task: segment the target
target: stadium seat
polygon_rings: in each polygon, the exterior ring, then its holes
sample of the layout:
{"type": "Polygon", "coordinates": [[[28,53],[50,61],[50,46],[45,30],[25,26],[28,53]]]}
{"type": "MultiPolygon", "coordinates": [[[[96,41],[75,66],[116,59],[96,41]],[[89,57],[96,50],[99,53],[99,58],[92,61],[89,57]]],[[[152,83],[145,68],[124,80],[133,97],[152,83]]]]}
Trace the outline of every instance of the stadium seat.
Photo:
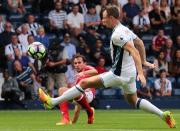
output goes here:
{"type": "Polygon", "coordinates": [[[25,7],[27,13],[31,13],[32,9],[32,5],[28,3],[24,3],[24,7],[25,7]]]}
{"type": "Polygon", "coordinates": [[[173,89],[176,88],[176,81],[174,77],[168,77],[168,78],[171,82],[172,83],[172,87],[173,89]]]}
{"type": "Polygon", "coordinates": [[[65,39],[64,38],[61,34],[59,37],[60,42],[61,42],[65,39]]]}
{"type": "Polygon", "coordinates": [[[180,96],[180,89],[174,89],[174,96],[180,96]]]}
{"type": "Polygon", "coordinates": [[[180,78],[178,78],[177,81],[176,88],[179,88],[180,90],[180,78]]]}
{"type": "Polygon", "coordinates": [[[146,50],[149,50],[151,45],[152,45],[152,40],[154,36],[150,34],[146,34],[148,35],[143,35],[142,38],[143,41],[145,46],[146,50]]]}
{"type": "Polygon", "coordinates": [[[102,40],[106,40],[107,38],[108,37],[104,34],[100,35],[100,37],[102,40]]]}
{"type": "Polygon", "coordinates": [[[19,14],[14,14],[9,16],[9,21],[12,22],[13,26],[16,28],[21,25],[24,21],[23,17],[25,17],[23,15],[19,14]]]}
{"type": "MultiPolygon", "coordinates": [[[[0,95],[2,91],[2,85],[4,81],[3,75],[0,71],[0,95]]],[[[0,100],[2,100],[1,95],[0,96],[0,100]]]]}
{"type": "Polygon", "coordinates": [[[165,30],[165,34],[171,36],[172,30],[172,25],[170,24],[166,24],[164,28],[165,30]]]}
{"type": "Polygon", "coordinates": [[[41,16],[43,17],[42,25],[43,24],[45,28],[49,29],[49,20],[48,15],[41,16]]]}
{"type": "Polygon", "coordinates": [[[155,57],[153,56],[147,56],[147,61],[151,62],[152,64],[154,61],[155,57]]]}
{"type": "Polygon", "coordinates": [[[41,19],[42,18],[38,15],[34,15],[35,17],[35,21],[39,23],[41,19]]]}
{"type": "Polygon", "coordinates": [[[95,95],[97,99],[101,98],[102,93],[102,89],[96,89],[96,91],[95,95]]]}
{"type": "Polygon", "coordinates": [[[110,52],[110,48],[106,46],[105,48],[104,46],[104,49],[107,53],[110,52]]]}
{"type": "Polygon", "coordinates": [[[102,98],[105,99],[119,99],[120,97],[120,90],[116,88],[106,88],[102,89],[102,98]]]}
{"type": "Polygon", "coordinates": [[[154,85],[154,82],[156,78],[154,77],[149,77],[147,78],[150,85],[154,85]]]}
{"type": "Polygon", "coordinates": [[[56,35],[52,33],[48,33],[47,35],[49,39],[50,44],[55,38],[56,40],[56,35]]]}
{"type": "Polygon", "coordinates": [[[101,38],[103,42],[103,46],[105,49],[106,51],[106,49],[109,50],[110,46],[109,41],[110,43],[110,37],[106,36],[108,35],[102,34],[101,38]]]}

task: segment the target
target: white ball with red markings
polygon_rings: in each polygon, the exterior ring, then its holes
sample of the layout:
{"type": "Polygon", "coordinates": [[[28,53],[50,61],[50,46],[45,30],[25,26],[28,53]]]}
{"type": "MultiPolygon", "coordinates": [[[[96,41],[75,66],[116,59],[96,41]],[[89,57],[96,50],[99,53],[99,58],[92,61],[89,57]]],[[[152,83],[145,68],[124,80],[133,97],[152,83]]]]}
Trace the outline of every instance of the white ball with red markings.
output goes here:
{"type": "Polygon", "coordinates": [[[46,49],[44,45],[42,43],[38,42],[34,42],[28,46],[28,56],[29,54],[32,58],[40,60],[41,59],[44,57],[45,57],[46,53],[46,49]]]}

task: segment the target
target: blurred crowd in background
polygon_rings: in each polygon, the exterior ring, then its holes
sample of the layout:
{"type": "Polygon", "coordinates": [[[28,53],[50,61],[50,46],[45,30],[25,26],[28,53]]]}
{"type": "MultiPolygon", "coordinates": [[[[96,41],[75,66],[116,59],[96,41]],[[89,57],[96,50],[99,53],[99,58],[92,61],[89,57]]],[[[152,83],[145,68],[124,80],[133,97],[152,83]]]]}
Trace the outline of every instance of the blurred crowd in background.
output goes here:
{"type": "Polygon", "coordinates": [[[102,11],[107,5],[113,5],[118,7],[121,13],[119,20],[120,22],[132,30],[143,40],[147,54],[147,60],[155,64],[156,68],[153,70],[144,68],[144,74],[147,79],[147,85],[143,89],[138,81],[137,83],[138,95],[144,98],[151,99],[159,97],[168,97],[176,95],[175,89],[180,88],[180,4],[180,0],[0,0],[0,70],[3,74],[4,82],[2,88],[2,92],[1,96],[6,100],[13,99],[21,100],[26,99],[36,99],[37,95],[37,89],[40,87],[44,87],[51,96],[57,96],[56,89],[65,86],[70,87],[74,85],[76,72],[71,64],[71,60],[75,54],[81,54],[85,56],[89,64],[95,67],[100,74],[110,69],[111,63],[109,48],[109,42],[111,35],[111,30],[103,26],[101,21],[102,11]],[[44,44],[48,51],[47,56],[48,61],[44,63],[42,61],[36,60],[27,55],[27,51],[28,45],[33,43],[34,41],[38,41],[44,44]]]}

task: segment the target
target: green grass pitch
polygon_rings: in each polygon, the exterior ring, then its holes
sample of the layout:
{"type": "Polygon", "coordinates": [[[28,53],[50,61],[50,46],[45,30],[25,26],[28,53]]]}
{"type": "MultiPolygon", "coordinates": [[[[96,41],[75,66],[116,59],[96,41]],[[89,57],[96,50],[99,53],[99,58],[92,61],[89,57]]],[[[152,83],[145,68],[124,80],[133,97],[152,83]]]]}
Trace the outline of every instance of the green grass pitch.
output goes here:
{"type": "MultiPolygon", "coordinates": [[[[0,111],[0,131],[162,131],[171,130],[176,131],[174,130],[180,131],[180,127],[178,127],[178,123],[180,123],[180,110],[171,110],[174,114],[177,124],[177,128],[175,129],[169,129],[165,123],[155,115],[149,114],[139,110],[96,110],[94,125],[90,125],[86,124],[87,120],[86,113],[83,111],[81,111],[80,117],[77,123],[77,124],[72,125],[60,126],[56,126],[55,123],[60,119],[58,110],[48,111],[43,110],[33,111],[14,111],[8,110],[10,111],[0,111]]],[[[72,117],[72,110],[70,113],[72,117]]]]}

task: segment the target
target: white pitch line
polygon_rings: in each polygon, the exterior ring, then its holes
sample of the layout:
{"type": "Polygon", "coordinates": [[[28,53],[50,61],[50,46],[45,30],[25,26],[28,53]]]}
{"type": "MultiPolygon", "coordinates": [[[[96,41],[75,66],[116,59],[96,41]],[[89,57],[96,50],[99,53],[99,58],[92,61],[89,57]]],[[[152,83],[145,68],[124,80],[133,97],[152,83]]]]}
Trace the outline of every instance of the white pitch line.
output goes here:
{"type": "MultiPolygon", "coordinates": [[[[75,131],[156,131],[152,129],[143,130],[129,129],[63,129],[63,131],[70,131],[68,130],[75,131]]],[[[55,131],[60,130],[58,128],[54,129],[46,129],[42,128],[44,129],[15,129],[15,131],[55,131]]],[[[2,130],[5,131],[12,131],[12,127],[11,129],[6,129],[8,128],[2,130]]]]}

